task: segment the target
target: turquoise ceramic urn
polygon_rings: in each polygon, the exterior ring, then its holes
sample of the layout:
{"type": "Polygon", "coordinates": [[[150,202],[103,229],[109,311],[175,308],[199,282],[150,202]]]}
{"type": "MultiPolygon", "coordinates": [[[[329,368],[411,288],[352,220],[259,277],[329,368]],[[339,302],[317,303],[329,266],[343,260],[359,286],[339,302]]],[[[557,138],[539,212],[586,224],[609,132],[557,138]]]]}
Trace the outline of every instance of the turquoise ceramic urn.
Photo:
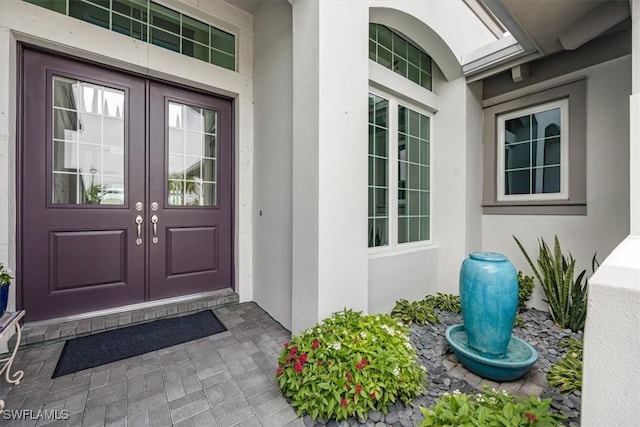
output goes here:
{"type": "Polygon", "coordinates": [[[510,340],[518,305],[518,284],[516,271],[505,255],[491,252],[474,252],[463,262],[460,273],[460,294],[464,326],[468,337],[469,346],[474,350],[487,357],[497,358],[505,355],[510,340]]]}

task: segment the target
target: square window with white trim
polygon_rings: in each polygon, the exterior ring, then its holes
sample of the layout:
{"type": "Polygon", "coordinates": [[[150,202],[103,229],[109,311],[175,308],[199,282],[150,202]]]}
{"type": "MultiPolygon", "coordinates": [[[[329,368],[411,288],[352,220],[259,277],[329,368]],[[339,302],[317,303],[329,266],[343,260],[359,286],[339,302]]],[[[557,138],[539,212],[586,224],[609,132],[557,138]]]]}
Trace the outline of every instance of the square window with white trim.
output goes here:
{"type": "Polygon", "coordinates": [[[498,145],[497,150],[497,201],[505,201],[561,200],[568,198],[568,143],[569,139],[568,112],[569,106],[568,99],[559,100],[511,112],[497,116],[498,145]]]}
{"type": "Polygon", "coordinates": [[[383,247],[392,248],[414,244],[422,244],[430,240],[430,165],[431,117],[428,113],[413,105],[385,94],[369,93],[369,112],[368,225],[368,247],[373,248],[383,247]]]}

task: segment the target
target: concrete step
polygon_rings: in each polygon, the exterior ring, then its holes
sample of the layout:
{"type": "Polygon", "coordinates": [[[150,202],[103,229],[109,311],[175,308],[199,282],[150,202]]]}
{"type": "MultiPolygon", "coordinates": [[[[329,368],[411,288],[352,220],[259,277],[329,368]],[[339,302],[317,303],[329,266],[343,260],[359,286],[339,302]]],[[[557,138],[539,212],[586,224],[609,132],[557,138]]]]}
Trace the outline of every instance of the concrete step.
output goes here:
{"type": "MultiPolygon", "coordinates": [[[[232,289],[223,289],[211,292],[138,304],[106,310],[37,322],[30,322],[23,325],[20,349],[31,347],[88,335],[160,319],[179,316],[207,309],[216,308],[232,304],[238,304],[239,296],[232,289]]],[[[9,347],[12,348],[18,336],[14,334],[9,343],[9,347]]]]}

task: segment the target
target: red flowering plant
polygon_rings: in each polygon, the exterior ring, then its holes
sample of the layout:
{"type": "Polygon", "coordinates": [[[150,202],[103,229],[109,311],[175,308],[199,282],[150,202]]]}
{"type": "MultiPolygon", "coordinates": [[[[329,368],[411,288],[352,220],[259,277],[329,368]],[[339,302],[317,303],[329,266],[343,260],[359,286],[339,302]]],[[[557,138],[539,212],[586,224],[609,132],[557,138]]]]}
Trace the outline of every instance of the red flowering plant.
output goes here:
{"type": "Polygon", "coordinates": [[[305,331],[285,344],[279,357],[276,376],[282,392],[299,414],[305,413],[314,418],[342,420],[352,416],[365,420],[368,410],[388,411],[388,406],[398,400],[408,403],[425,390],[426,376],[423,368],[418,362],[416,352],[409,339],[409,329],[387,315],[364,315],[360,312],[346,309],[324,320],[314,327],[305,331]]]}

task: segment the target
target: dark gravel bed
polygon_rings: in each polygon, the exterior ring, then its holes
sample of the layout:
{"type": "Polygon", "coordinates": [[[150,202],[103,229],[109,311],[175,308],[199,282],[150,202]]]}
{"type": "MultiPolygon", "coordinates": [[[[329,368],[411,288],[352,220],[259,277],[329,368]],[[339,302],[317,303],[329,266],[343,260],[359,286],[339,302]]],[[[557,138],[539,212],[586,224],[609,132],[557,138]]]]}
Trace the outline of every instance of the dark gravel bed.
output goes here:
{"type": "MultiPolygon", "coordinates": [[[[464,393],[478,393],[477,389],[462,378],[460,369],[456,364],[445,336],[446,327],[463,322],[461,316],[450,312],[439,312],[441,324],[421,326],[411,325],[411,340],[416,347],[421,363],[427,370],[427,392],[415,399],[412,406],[398,402],[390,407],[386,415],[376,411],[370,411],[366,420],[349,419],[342,422],[318,420],[314,421],[308,416],[303,417],[306,426],[323,426],[338,427],[359,426],[379,427],[388,425],[407,427],[416,425],[423,419],[419,406],[431,407],[443,393],[458,390],[464,393]]],[[[533,346],[538,352],[538,359],[525,378],[526,382],[530,382],[542,386],[546,385],[545,375],[551,366],[564,356],[565,349],[557,345],[560,341],[569,337],[581,338],[582,332],[576,334],[569,330],[563,330],[554,326],[548,313],[540,310],[530,309],[520,314],[526,324],[526,328],[515,328],[513,333],[533,346]]],[[[569,417],[564,424],[571,427],[579,426],[581,397],[579,392],[568,395],[560,393],[552,387],[544,387],[541,398],[553,397],[552,408],[569,417]]]]}

